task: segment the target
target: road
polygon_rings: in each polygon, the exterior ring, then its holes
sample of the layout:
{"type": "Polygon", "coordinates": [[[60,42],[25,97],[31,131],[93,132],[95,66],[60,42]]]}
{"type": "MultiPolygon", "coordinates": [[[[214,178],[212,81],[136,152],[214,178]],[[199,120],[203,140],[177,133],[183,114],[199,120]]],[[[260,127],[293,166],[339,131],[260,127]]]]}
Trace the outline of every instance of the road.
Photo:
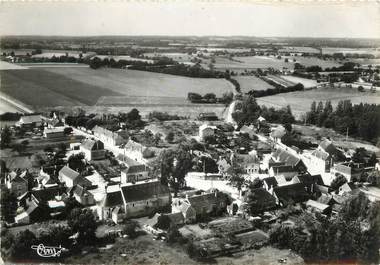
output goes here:
{"type": "Polygon", "coordinates": [[[1,112],[11,112],[15,110],[18,112],[27,113],[31,113],[35,112],[31,109],[19,103],[18,103],[14,100],[0,92],[0,97],[1,103],[0,108],[1,112]]]}

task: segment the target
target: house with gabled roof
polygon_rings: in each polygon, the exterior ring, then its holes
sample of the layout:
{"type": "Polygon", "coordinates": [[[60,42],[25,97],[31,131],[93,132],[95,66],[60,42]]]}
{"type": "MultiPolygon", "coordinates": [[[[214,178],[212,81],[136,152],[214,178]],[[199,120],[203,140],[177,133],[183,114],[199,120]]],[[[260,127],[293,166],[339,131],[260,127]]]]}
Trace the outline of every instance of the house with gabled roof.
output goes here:
{"type": "Polygon", "coordinates": [[[129,137],[126,131],[121,130],[119,131],[114,132],[100,126],[96,125],[93,130],[94,136],[96,137],[106,145],[115,146],[119,146],[123,144],[127,143],[129,137]]]}
{"type": "Polygon", "coordinates": [[[100,220],[111,219],[116,223],[120,222],[123,218],[131,218],[151,215],[152,213],[157,212],[171,205],[170,204],[171,198],[169,188],[166,186],[161,184],[159,180],[155,179],[155,180],[144,181],[138,182],[134,184],[130,183],[122,185],[115,185],[106,188],[106,193],[104,198],[98,205],[97,209],[100,220]]]}
{"type": "Polygon", "coordinates": [[[288,165],[298,170],[298,172],[302,172],[306,171],[306,167],[301,158],[292,153],[281,148],[278,148],[272,155],[273,160],[276,162],[281,162],[286,164],[284,165],[288,165]]]}
{"type": "Polygon", "coordinates": [[[307,189],[307,191],[311,193],[315,193],[315,192],[319,193],[319,189],[318,189],[317,185],[322,186],[324,186],[324,183],[322,178],[321,175],[311,175],[307,173],[305,174],[301,174],[294,177],[293,176],[292,183],[302,183],[306,185],[307,189]]]}
{"type": "Polygon", "coordinates": [[[298,183],[289,185],[281,186],[280,186],[273,188],[273,195],[276,199],[276,203],[281,206],[285,206],[307,201],[311,197],[309,193],[307,191],[307,187],[302,183],[298,183]]]}
{"type": "Polygon", "coordinates": [[[269,170],[269,176],[273,177],[282,176],[287,180],[291,180],[294,176],[298,175],[298,170],[292,166],[290,165],[280,165],[278,166],[272,166],[269,170]]]}
{"type": "Polygon", "coordinates": [[[79,184],[78,184],[74,186],[71,191],[72,192],[72,196],[81,204],[85,206],[93,205],[95,204],[95,200],[94,195],[90,192],[88,190],[87,186],[79,184]]]}
{"type": "Polygon", "coordinates": [[[100,141],[98,140],[86,139],[81,143],[80,147],[80,151],[84,153],[85,157],[88,161],[94,160],[98,160],[106,158],[105,157],[105,153],[104,144],[100,141]]]}
{"type": "Polygon", "coordinates": [[[194,222],[198,218],[200,218],[206,215],[219,214],[217,213],[225,212],[227,207],[227,198],[226,194],[222,193],[217,190],[213,190],[202,194],[198,194],[187,196],[184,198],[177,198],[173,199],[172,206],[172,213],[182,212],[186,223],[190,223],[194,222]]]}
{"type": "Polygon", "coordinates": [[[321,213],[322,214],[329,214],[331,211],[331,206],[327,204],[321,203],[321,202],[309,199],[305,204],[307,208],[308,208],[312,211],[321,213]]]}
{"type": "Polygon", "coordinates": [[[348,182],[339,187],[339,195],[344,195],[346,193],[350,193],[358,188],[356,186],[355,184],[351,182],[348,182]]]}
{"type": "Polygon", "coordinates": [[[26,128],[32,128],[39,127],[44,123],[40,114],[33,114],[31,115],[27,115],[21,116],[19,120],[16,124],[16,126],[26,128]]]}
{"type": "Polygon", "coordinates": [[[80,182],[80,173],[74,170],[67,166],[64,166],[59,172],[58,177],[60,181],[61,182],[65,183],[65,185],[69,188],[73,187],[75,185],[80,182]]]}
{"type": "Polygon", "coordinates": [[[6,177],[6,183],[5,181],[6,186],[10,191],[10,192],[16,194],[14,195],[19,196],[27,192],[28,188],[28,181],[21,176],[22,173],[17,171],[13,171],[9,173],[8,173],[6,177]]]}
{"type": "Polygon", "coordinates": [[[278,186],[278,183],[275,177],[269,177],[262,179],[263,183],[263,187],[268,191],[278,186]]]}
{"type": "Polygon", "coordinates": [[[125,169],[121,170],[121,179],[120,179],[122,184],[129,183],[133,183],[149,179],[151,178],[149,175],[149,169],[146,165],[133,160],[128,158],[128,161],[124,159],[124,164],[127,165],[125,169]]]}
{"type": "Polygon", "coordinates": [[[364,168],[362,168],[357,165],[356,165],[349,163],[340,163],[342,164],[337,164],[332,167],[330,172],[332,176],[342,175],[346,178],[348,182],[353,182],[358,180],[363,172],[364,172],[364,168]]]}

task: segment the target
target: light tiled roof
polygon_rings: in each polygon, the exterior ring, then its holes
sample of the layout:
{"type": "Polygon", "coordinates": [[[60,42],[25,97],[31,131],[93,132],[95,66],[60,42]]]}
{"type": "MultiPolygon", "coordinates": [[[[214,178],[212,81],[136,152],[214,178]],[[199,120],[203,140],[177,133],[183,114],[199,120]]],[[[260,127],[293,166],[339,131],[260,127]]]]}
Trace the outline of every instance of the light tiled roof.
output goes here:
{"type": "Polygon", "coordinates": [[[59,172],[59,173],[64,175],[69,178],[73,180],[77,178],[78,177],[80,173],[79,173],[76,171],[72,169],[67,166],[64,166],[59,172]]]}

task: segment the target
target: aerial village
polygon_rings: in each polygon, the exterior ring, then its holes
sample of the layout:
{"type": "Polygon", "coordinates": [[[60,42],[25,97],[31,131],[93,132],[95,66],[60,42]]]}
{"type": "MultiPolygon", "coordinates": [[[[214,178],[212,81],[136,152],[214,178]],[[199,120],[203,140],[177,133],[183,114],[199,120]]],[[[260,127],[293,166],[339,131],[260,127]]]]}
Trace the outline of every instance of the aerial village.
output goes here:
{"type": "MultiPolygon", "coordinates": [[[[2,144],[7,145],[17,142],[14,147],[21,155],[28,147],[33,149],[32,164],[16,169],[10,160],[1,162],[2,202],[2,227],[19,231],[29,229],[35,224],[59,223],[58,229],[73,225],[73,211],[87,220],[81,220],[95,231],[97,227],[103,226],[102,234],[93,236],[119,240],[136,237],[140,233],[150,234],[152,239],[166,244],[178,242],[191,258],[198,260],[214,258],[223,255],[231,255],[250,249],[259,249],[264,246],[284,244],[289,248],[296,248],[281,241],[281,234],[287,235],[286,241],[293,241],[287,233],[293,228],[302,244],[312,244],[309,238],[321,232],[310,225],[310,219],[320,224],[322,220],[336,220],[349,210],[341,211],[359,203],[353,213],[358,215],[361,207],[371,208],[372,203],[380,200],[379,177],[380,166],[376,156],[363,149],[346,149],[336,146],[333,139],[321,138],[318,145],[304,149],[283,143],[282,139],[291,129],[291,124],[280,125],[267,122],[261,115],[249,125],[240,126],[218,119],[214,113],[202,113],[197,120],[184,120],[169,123],[169,133],[163,135],[158,129],[166,124],[153,117],[161,117],[157,112],[145,123],[136,109],[118,116],[98,115],[97,120],[103,121],[88,129],[88,124],[95,115],[81,113],[76,116],[69,116],[57,111],[47,116],[39,114],[23,115],[16,124],[2,133],[2,144]],[[188,130],[178,138],[175,126],[181,123],[188,130]],[[95,227],[85,222],[91,219],[95,223],[95,227]],[[116,125],[117,130],[109,128],[116,125]]],[[[70,251],[75,245],[88,244],[89,232],[82,227],[70,232],[62,243],[70,251]]],[[[371,227],[363,217],[359,227],[371,227]]],[[[303,257],[308,255],[297,250],[303,257]]]]}

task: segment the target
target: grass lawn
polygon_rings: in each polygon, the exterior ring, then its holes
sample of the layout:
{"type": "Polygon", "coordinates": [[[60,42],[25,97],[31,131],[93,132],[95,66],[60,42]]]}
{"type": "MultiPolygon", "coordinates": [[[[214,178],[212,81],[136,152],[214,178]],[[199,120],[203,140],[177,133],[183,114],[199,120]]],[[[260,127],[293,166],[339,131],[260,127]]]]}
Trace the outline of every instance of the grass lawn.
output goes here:
{"type": "Polygon", "coordinates": [[[259,78],[255,76],[238,76],[233,78],[239,82],[241,89],[242,93],[246,93],[252,90],[265,90],[269,88],[273,88],[274,87],[259,78]]]}

